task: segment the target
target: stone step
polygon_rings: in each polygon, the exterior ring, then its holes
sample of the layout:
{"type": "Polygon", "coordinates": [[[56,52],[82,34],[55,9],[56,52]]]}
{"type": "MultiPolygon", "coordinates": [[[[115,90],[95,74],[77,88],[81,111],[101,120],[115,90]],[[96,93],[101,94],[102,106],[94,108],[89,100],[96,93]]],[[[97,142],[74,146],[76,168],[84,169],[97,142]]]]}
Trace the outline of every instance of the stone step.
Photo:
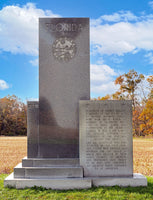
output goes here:
{"type": "Polygon", "coordinates": [[[63,158],[65,159],[60,158],[56,159],[52,158],[54,159],[49,159],[33,158],[28,158],[24,157],[26,158],[22,159],[22,166],[25,167],[45,167],[60,166],[75,166],[73,167],[77,166],[75,167],[79,166],[79,159],[77,158],[71,158],[67,159],[63,158]]]}
{"type": "Polygon", "coordinates": [[[40,187],[41,186],[48,189],[64,190],[73,189],[84,189],[91,188],[92,184],[91,183],[91,179],[75,178],[68,178],[50,179],[24,179],[14,178],[14,174],[13,173],[7,177],[4,181],[4,186],[6,187],[10,187],[8,186],[14,187],[18,189],[20,189],[28,187],[30,188],[36,186],[40,187]]]}
{"type": "Polygon", "coordinates": [[[45,178],[79,178],[83,177],[83,168],[81,167],[22,167],[22,165],[21,163],[15,167],[14,170],[14,178],[28,178],[26,179],[36,178],[40,179],[45,178]]]}
{"type": "Polygon", "coordinates": [[[19,178],[14,178],[14,173],[13,173],[7,177],[4,181],[4,186],[6,187],[10,187],[8,186],[14,187],[18,189],[29,187],[31,188],[32,187],[36,186],[40,187],[41,186],[48,189],[56,189],[60,190],[75,189],[83,189],[92,187],[92,185],[97,187],[100,186],[113,186],[117,185],[122,187],[133,186],[131,187],[143,186],[147,186],[147,178],[140,174],[133,174],[133,176],[131,177],[96,177],[76,178],[60,178],[48,179],[50,178],[42,179],[29,179],[23,178],[25,179],[19,178]]]}

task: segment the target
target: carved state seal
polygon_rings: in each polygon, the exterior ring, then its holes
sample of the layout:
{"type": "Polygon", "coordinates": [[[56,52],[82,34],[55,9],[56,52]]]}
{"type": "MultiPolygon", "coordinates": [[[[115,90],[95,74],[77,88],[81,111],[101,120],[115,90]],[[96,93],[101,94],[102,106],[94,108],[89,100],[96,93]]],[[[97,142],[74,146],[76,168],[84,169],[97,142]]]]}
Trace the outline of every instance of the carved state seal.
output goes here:
{"type": "Polygon", "coordinates": [[[63,37],[64,38],[59,38],[55,40],[52,46],[52,48],[53,54],[56,59],[60,61],[68,61],[74,57],[76,53],[77,47],[76,49],[76,45],[75,43],[71,38],[63,37]]]}

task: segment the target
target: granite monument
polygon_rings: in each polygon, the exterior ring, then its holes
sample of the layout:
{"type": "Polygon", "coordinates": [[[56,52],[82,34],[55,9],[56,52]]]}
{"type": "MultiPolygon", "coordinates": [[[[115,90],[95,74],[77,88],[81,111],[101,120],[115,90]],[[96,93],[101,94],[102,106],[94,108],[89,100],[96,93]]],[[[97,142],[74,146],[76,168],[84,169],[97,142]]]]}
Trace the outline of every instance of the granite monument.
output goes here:
{"type": "Polygon", "coordinates": [[[127,186],[147,186],[146,178],[140,174],[133,174],[133,159],[132,136],[132,105],[131,101],[96,101],[90,100],[89,35],[89,18],[39,18],[39,102],[28,102],[28,136],[28,147],[27,158],[24,158],[21,163],[14,168],[14,172],[4,180],[4,185],[19,188],[38,186],[55,189],[70,189],[89,188],[93,185],[97,186],[102,185],[110,186],[114,185],[127,186]]]}

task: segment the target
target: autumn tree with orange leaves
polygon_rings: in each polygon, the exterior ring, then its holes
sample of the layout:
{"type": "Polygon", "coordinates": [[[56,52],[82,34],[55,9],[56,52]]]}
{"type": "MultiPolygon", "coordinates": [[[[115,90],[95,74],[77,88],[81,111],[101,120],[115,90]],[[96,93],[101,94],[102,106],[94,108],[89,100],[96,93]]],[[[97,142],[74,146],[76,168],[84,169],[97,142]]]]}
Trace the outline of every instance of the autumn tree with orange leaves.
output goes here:
{"type": "Polygon", "coordinates": [[[8,96],[0,99],[0,135],[14,136],[19,135],[26,135],[27,133],[27,127],[26,122],[27,110],[26,105],[22,102],[14,95],[10,96],[8,96]]]}
{"type": "Polygon", "coordinates": [[[147,80],[149,83],[149,89],[150,91],[148,95],[148,98],[145,103],[145,106],[139,117],[139,120],[141,120],[140,129],[143,134],[144,135],[148,135],[153,134],[153,75],[147,78],[147,80]]]}
{"type": "Polygon", "coordinates": [[[144,95],[144,99],[140,99],[140,97],[137,92],[140,85],[146,77],[142,74],[138,74],[135,70],[131,70],[127,73],[125,73],[116,78],[115,83],[116,85],[120,85],[118,91],[111,95],[107,95],[104,97],[98,97],[98,100],[132,100],[133,110],[133,135],[139,136],[152,135],[153,135],[153,75],[152,75],[147,78],[147,82],[149,83],[149,87],[147,88],[143,88],[142,92],[143,94],[145,90],[149,90],[149,91],[147,99],[144,95]]]}
{"type": "Polygon", "coordinates": [[[136,91],[138,87],[138,86],[143,79],[144,81],[144,76],[143,74],[139,74],[135,71],[134,70],[130,70],[129,72],[122,75],[117,78],[116,77],[115,84],[120,86],[119,90],[116,94],[121,97],[118,99],[131,99],[133,104],[133,108],[135,111],[136,106],[138,103],[136,91]]]}

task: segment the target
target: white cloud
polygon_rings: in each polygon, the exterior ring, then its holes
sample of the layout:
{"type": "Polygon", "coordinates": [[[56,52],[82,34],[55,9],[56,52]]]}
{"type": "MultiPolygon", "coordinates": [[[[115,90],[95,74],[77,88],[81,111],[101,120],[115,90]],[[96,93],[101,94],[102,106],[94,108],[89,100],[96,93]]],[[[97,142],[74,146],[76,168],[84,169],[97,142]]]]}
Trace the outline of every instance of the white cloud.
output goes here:
{"type": "Polygon", "coordinates": [[[126,13],[120,12],[112,15],[107,15],[102,16],[96,20],[93,20],[91,24],[91,43],[92,51],[97,53],[111,55],[111,54],[118,55],[123,55],[126,53],[136,53],[140,50],[142,49],[148,51],[153,50],[153,15],[150,15],[137,17],[133,15],[130,12],[126,13]],[[107,23],[103,23],[104,18],[107,22],[107,23]],[[130,20],[136,20],[134,21],[130,22],[132,21],[130,20]],[[111,22],[112,23],[108,23],[108,21],[111,22]]]}
{"type": "Polygon", "coordinates": [[[149,61],[150,64],[153,64],[153,53],[151,52],[150,52],[145,55],[145,56],[149,61]]]}
{"type": "Polygon", "coordinates": [[[102,85],[98,86],[92,86],[91,91],[95,96],[92,97],[96,97],[98,95],[99,96],[103,97],[107,95],[107,94],[111,94],[115,93],[115,90],[116,92],[118,88],[114,83],[114,81],[111,81],[107,83],[103,83],[102,85]],[[95,94],[97,94],[96,96],[95,94]]]}
{"type": "Polygon", "coordinates": [[[123,62],[123,58],[116,56],[111,56],[111,59],[114,63],[119,64],[123,62]]]}
{"type": "Polygon", "coordinates": [[[34,66],[38,66],[38,58],[37,58],[33,60],[28,61],[34,66]]]}
{"type": "MultiPolygon", "coordinates": [[[[128,11],[120,11],[109,15],[104,15],[96,19],[91,20],[91,47],[92,53],[95,53],[111,55],[123,55],[127,53],[136,53],[142,49],[148,51],[153,50],[153,15],[144,15],[137,17],[132,12],[128,11]]],[[[0,51],[7,51],[12,53],[17,54],[17,53],[38,56],[38,17],[43,17],[47,16],[54,17],[60,17],[49,10],[37,9],[34,3],[28,3],[22,7],[18,6],[7,6],[0,10],[0,51]]],[[[32,65],[36,65],[36,60],[29,61],[32,65]]],[[[153,2],[153,1],[150,1],[150,6],[153,2]]]]}
{"type": "Polygon", "coordinates": [[[134,14],[129,11],[120,11],[111,15],[104,15],[100,17],[97,19],[95,19],[91,20],[91,25],[93,26],[97,26],[101,24],[103,22],[113,22],[128,21],[135,21],[139,18],[138,17],[134,15],[134,14]]]}
{"type": "Polygon", "coordinates": [[[153,1],[149,1],[148,3],[151,8],[153,9],[153,1]]]}
{"type": "MultiPolygon", "coordinates": [[[[114,54],[119,56],[123,55],[127,53],[136,53],[142,49],[148,51],[153,51],[153,14],[147,15],[142,14],[140,17],[135,16],[132,12],[128,11],[120,11],[109,15],[104,15],[96,19],[91,20],[91,53],[103,55],[105,54],[110,55],[114,54]]],[[[54,17],[60,17],[52,12],[53,11],[39,9],[32,3],[28,3],[22,7],[18,5],[7,6],[0,10],[0,51],[7,51],[16,54],[23,54],[37,56],[38,54],[38,17],[43,17],[47,16],[54,17]]],[[[29,61],[34,66],[38,65],[37,59],[29,61]]],[[[149,5],[153,5],[153,1],[149,1],[149,5]]]]}
{"type": "Polygon", "coordinates": [[[27,101],[39,101],[39,98],[28,98],[27,101]]]}
{"type": "Polygon", "coordinates": [[[6,81],[2,80],[1,80],[0,81],[0,90],[4,90],[9,88],[8,82],[7,84],[6,81]]]}
{"type": "Polygon", "coordinates": [[[107,65],[101,64],[103,65],[98,65],[94,64],[96,65],[91,65],[91,92],[95,93],[100,94],[103,96],[107,94],[109,94],[114,93],[117,88],[114,84],[115,77],[119,74],[115,72],[114,69],[113,69],[107,65]]]}
{"type": "Polygon", "coordinates": [[[0,50],[1,50],[17,54],[17,53],[31,55],[38,55],[38,18],[48,16],[53,17],[57,17],[58,15],[53,14],[51,11],[39,9],[32,3],[28,3],[22,7],[18,6],[7,6],[0,10],[0,50]]]}

